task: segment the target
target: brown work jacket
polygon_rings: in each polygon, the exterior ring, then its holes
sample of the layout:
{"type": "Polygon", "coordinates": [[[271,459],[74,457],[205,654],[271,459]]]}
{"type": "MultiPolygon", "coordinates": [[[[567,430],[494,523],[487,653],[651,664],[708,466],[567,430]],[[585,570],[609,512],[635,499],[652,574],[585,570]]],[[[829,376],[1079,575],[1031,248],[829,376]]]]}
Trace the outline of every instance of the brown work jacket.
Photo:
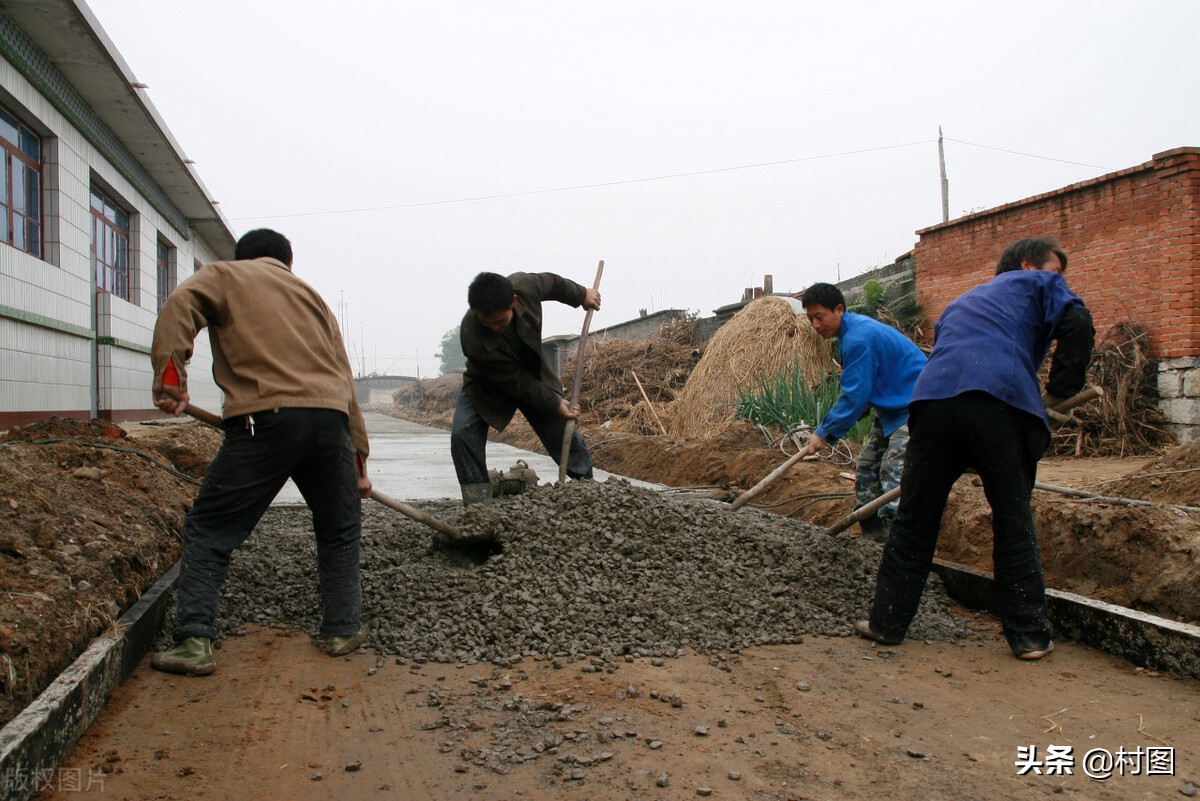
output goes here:
{"type": "Polygon", "coordinates": [[[542,348],[542,301],[553,300],[578,308],[585,300],[586,288],[553,273],[518,273],[507,276],[514,286],[517,302],[511,324],[521,343],[536,354],[537,360],[522,358],[506,334],[493,332],[482,325],[471,310],[466,313],[460,327],[461,346],[467,361],[463,387],[476,411],[490,427],[503,431],[518,408],[527,409],[544,414],[555,413],[564,395],[561,380],[549,363],[542,348]]]}
{"type": "Polygon", "coordinates": [[[208,263],[171,293],[160,310],[152,341],[153,391],[160,392],[166,364],[173,361],[184,392],[189,388],[186,366],[192,355],[194,340],[201,329],[208,327],[213,359],[212,374],[225,395],[222,416],[228,418],[277,408],[318,408],[338,410],[348,415],[355,451],[365,460],[370,452],[364,420],[357,402],[352,371],[336,318],[316,291],[275,258],[208,263]]]}

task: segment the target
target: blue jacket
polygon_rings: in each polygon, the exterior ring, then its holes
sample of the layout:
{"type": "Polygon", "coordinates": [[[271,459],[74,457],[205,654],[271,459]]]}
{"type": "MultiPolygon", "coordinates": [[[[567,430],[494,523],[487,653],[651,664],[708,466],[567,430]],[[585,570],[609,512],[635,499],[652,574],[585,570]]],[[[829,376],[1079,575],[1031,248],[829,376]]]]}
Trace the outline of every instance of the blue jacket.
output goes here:
{"type": "Polygon", "coordinates": [[[1052,271],[1018,270],[1000,274],[958,297],[947,306],[935,327],[935,347],[912,395],[912,402],[950,398],[971,391],[982,391],[1018,409],[1046,420],[1037,374],[1051,341],[1057,337],[1065,314],[1085,328],[1084,333],[1066,349],[1061,341],[1055,359],[1056,365],[1061,358],[1073,361],[1070,377],[1064,376],[1062,393],[1074,393],[1082,385],[1092,344],[1091,319],[1081,299],[1071,291],[1062,275],[1052,271]]]}
{"type": "Polygon", "coordinates": [[[872,407],[876,410],[885,436],[889,436],[908,420],[908,406],[916,381],[926,362],[926,357],[918,346],[897,330],[868,316],[847,312],[843,315],[837,338],[841,368],[841,396],[814,433],[831,443],[844,436],[857,421],[872,407]]]}

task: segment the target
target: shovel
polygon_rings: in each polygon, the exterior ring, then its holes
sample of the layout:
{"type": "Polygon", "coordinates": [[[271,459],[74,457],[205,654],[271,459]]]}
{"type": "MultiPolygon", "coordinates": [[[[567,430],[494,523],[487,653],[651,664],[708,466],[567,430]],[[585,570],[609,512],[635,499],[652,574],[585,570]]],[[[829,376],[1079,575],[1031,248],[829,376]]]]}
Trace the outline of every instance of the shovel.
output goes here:
{"type": "MultiPolygon", "coordinates": [[[[837,521],[825,530],[826,534],[834,535],[875,514],[877,510],[899,497],[901,488],[897,487],[886,492],[837,521]]],[[[1051,420],[1061,423],[1073,420],[1066,412],[1103,395],[1103,388],[1096,386],[1092,386],[1046,410],[1051,420]]],[[[1067,493],[1066,488],[1035,482],[1035,489],[1067,493]]]]}
{"type": "MultiPolygon", "coordinates": [[[[491,538],[481,535],[465,534],[459,529],[410,505],[392,498],[373,488],[368,497],[385,506],[444,534],[456,543],[469,543],[478,542],[491,538]]],[[[189,403],[185,409],[186,413],[194,418],[215,428],[223,431],[223,421],[219,416],[189,403]]]]}
{"type": "MultiPolygon", "coordinates": [[[[740,496],[732,503],[730,510],[734,512],[772,483],[795,464],[805,458],[810,459],[815,457],[801,457],[801,451],[789,459],[740,496]]],[[[1047,410],[1047,414],[1055,421],[1061,423],[1071,419],[1065,412],[1102,395],[1103,391],[1100,387],[1092,386],[1069,398],[1064,400],[1047,410]]],[[[899,490],[895,489],[857,510],[830,527],[826,533],[837,533],[873,513],[881,506],[889,502],[899,495],[899,490]]]]}

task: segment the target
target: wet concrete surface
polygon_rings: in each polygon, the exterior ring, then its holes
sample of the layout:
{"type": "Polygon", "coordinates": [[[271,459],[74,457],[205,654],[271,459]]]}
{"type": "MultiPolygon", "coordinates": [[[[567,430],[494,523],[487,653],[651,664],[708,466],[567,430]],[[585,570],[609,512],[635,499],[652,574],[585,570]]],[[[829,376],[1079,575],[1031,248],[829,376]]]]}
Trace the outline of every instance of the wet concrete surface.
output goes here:
{"type": "MultiPolygon", "coordinates": [[[[368,473],[376,489],[398,500],[459,499],[460,491],[450,453],[449,431],[424,426],[377,412],[364,412],[372,453],[368,463],[368,473]]],[[[490,442],[486,445],[489,469],[508,470],[519,460],[524,460],[538,475],[540,484],[557,482],[558,466],[548,454],[526,451],[502,443],[490,442]]],[[[303,498],[290,480],[275,500],[276,504],[303,503],[303,498]]],[[[595,473],[596,480],[602,481],[613,475],[597,469],[595,473]]],[[[657,486],[631,479],[634,485],[645,487],[657,486]]]]}

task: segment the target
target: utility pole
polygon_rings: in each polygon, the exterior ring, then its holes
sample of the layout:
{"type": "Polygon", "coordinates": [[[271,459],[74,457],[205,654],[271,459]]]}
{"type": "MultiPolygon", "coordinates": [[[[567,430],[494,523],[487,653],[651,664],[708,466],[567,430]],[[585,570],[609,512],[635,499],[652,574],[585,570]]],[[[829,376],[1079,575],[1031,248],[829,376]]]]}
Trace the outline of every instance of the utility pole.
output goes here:
{"type": "Polygon", "coordinates": [[[942,213],[942,222],[948,222],[949,218],[949,206],[948,183],[945,160],[943,135],[941,126],[939,126],[938,150],[940,173],[942,213]]]}

